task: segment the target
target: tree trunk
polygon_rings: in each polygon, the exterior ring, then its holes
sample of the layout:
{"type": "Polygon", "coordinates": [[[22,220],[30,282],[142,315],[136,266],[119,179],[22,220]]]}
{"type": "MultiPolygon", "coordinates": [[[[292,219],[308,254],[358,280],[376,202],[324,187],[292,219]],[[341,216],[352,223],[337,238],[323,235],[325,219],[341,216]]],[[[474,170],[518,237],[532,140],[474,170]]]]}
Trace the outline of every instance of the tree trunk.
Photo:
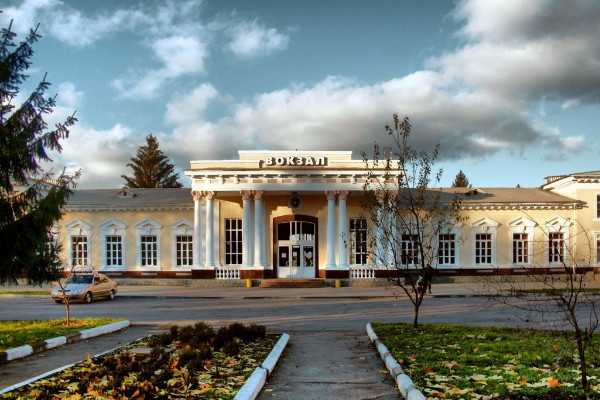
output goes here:
{"type": "Polygon", "coordinates": [[[415,304],[414,307],[413,324],[413,328],[417,328],[418,326],[418,325],[419,305],[415,304]]]}

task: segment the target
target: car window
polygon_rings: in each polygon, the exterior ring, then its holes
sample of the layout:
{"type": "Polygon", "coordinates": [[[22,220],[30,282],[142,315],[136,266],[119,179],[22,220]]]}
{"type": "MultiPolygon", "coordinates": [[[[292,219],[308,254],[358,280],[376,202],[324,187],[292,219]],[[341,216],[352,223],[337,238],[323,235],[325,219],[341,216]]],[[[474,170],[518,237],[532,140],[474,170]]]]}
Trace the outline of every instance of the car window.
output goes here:
{"type": "Polygon", "coordinates": [[[92,283],[93,279],[92,275],[73,275],[68,279],[68,283],[77,284],[88,284],[92,283]]]}

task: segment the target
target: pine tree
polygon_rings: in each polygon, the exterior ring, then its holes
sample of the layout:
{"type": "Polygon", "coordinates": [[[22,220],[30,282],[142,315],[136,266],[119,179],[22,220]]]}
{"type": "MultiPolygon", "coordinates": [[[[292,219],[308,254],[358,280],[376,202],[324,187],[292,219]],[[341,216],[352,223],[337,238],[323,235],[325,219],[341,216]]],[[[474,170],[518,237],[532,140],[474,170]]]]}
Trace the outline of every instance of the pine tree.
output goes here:
{"type": "Polygon", "coordinates": [[[169,162],[169,158],[159,149],[158,139],[151,134],[146,137],[146,145],[138,148],[135,157],[131,158],[127,166],[132,167],[134,177],[122,176],[126,181],[126,187],[133,188],[179,188],[183,186],[178,180],[178,175],[174,170],[174,165],[169,162]]]}
{"type": "Polygon", "coordinates": [[[452,184],[452,187],[470,187],[469,181],[465,174],[464,174],[462,170],[460,170],[458,174],[456,176],[452,184]]]}
{"type": "Polygon", "coordinates": [[[58,259],[60,245],[53,240],[52,229],[61,216],[61,210],[71,192],[70,187],[78,176],[70,177],[63,174],[55,178],[41,167],[40,162],[50,161],[47,150],[61,151],[60,140],[68,137],[70,128],[76,121],[74,114],[48,132],[44,116],[53,111],[56,96],[44,98],[50,84],[44,79],[17,109],[15,103],[21,86],[27,78],[25,74],[31,64],[30,60],[33,55],[32,45],[39,39],[37,28],[29,33],[23,42],[16,44],[11,22],[8,28],[3,28],[0,35],[0,241],[2,248],[0,255],[0,284],[16,282],[23,277],[31,284],[39,284],[55,280],[59,275],[60,263],[58,259]]]}

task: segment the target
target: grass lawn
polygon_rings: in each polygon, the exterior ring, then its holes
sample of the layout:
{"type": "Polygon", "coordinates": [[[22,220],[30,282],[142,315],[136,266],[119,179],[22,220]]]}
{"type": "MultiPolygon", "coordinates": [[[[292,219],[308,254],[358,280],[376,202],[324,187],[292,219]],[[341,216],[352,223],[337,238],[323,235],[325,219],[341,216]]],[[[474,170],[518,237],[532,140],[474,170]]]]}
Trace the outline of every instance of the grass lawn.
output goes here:
{"type": "MultiPolygon", "coordinates": [[[[423,394],[429,398],[464,399],[527,399],[531,400],[550,399],[576,399],[583,395],[580,383],[581,377],[578,368],[578,357],[572,338],[556,332],[508,328],[444,325],[421,325],[416,331],[410,324],[388,324],[372,323],[373,329],[423,394]]],[[[587,353],[588,377],[591,383],[594,397],[600,399],[600,353],[591,349],[587,353]]]]}
{"type": "Polygon", "coordinates": [[[118,319],[104,318],[88,318],[84,319],[71,319],[70,326],[64,326],[64,319],[44,320],[0,320],[0,351],[29,344],[86,329],[92,328],[119,321],[118,319]]]}

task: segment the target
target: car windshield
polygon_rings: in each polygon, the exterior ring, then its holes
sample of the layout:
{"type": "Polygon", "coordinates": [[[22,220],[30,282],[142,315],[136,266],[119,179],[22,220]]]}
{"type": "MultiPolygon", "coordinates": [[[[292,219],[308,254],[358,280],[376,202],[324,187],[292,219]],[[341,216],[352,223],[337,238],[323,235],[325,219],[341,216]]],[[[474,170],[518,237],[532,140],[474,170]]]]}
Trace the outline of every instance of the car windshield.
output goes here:
{"type": "Polygon", "coordinates": [[[68,283],[75,284],[91,284],[93,281],[93,276],[91,275],[74,275],[70,277],[69,276],[68,283]]]}

